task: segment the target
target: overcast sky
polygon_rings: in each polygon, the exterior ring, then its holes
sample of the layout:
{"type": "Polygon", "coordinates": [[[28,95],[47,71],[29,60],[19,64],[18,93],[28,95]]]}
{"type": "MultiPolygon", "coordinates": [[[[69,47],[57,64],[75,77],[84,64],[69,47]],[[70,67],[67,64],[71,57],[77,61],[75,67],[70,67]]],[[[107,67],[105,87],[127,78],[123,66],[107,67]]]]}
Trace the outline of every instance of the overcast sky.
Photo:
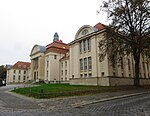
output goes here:
{"type": "Polygon", "coordinates": [[[14,64],[18,61],[30,61],[30,57],[29,56],[32,48],[35,44],[44,45],[44,46],[52,42],[53,40],[53,36],[55,32],[58,32],[60,39],[64,41],[62,42],[68,43],[74,40],[75,35],[79,28],[84,25],[89,25],[93,26],[97,23],[99,22],[104,23],[106,22],[106,18],[102,15],[97,15],[96,11],[98,10],[101,2],[101,0],[0,0],[0,51],[1,49],[0,56],[0,65],[10,64],[14,64]]]}

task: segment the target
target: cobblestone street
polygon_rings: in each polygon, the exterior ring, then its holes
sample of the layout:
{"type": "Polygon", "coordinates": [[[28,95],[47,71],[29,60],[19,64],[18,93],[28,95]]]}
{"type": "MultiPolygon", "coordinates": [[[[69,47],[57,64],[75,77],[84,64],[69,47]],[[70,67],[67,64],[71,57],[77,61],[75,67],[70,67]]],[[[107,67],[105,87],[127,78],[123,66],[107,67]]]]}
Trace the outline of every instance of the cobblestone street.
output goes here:
{"type": "MultiPolygon", "coordinates": [[[[113,98],[111,97],[127,94],[127,92],[109,93],[92,95],[76,97],[62,98],[53,99],[47,100],[40,100],[24,97],[11,94],[6,91],[16,86],[14,85],[10,85],[12,86],[1,87],[0,90],[0,116],[150,116],[150,94],[149,92],[142,94],[141,94],[134,96],[117,99],[107,101],[99,102],[102,99],[113,98]],[[92,103],[92,101],[98,101],[97,103],[92,103]]],[[[133,92],[133,91],[129,91],[128,94],[134,93],[133,92]]]]}

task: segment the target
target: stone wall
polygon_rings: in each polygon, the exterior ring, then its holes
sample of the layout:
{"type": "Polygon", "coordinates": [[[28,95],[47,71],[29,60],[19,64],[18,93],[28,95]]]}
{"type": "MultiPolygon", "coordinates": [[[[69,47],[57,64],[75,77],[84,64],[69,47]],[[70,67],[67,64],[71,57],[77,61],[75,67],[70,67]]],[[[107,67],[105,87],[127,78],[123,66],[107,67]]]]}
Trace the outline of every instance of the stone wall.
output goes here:
{"type": "MultiPolygon", "coordinates": [[[[107,86],[115,86],[128,85],[132,85],[134,84],[134,80],[133,78],[125,77],[93,77],[89,78],[78,78],[70,79],[69,84],[72,85],[92,85],[107,86]]],[[[141,80],[140,78],[140,84],[143,85],[150,85],[150,79],[146,78],[142,78],[141,80]]]]}

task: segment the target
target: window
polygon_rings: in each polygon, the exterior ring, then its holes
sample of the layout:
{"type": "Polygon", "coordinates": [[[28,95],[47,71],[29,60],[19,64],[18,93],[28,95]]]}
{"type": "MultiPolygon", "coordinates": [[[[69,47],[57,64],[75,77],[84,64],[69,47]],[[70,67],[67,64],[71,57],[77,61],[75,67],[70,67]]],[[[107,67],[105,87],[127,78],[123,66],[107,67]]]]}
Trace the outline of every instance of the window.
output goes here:
{"type": "Polygon", "coordinates": [[[87,39],[88,47],[88,51],[91,51],[91,40],[89,39],[87,39]]]}
{"type": "Polygon", "coordinates": [[[54,59],[57,59],[57,55],[54,55],[54,59]]]}
{"type": "Polygon", "coordinates": [[[48,76],[48,69],[47,71],[47,78],[48,76]]]}
{"type": "Polygon", "coordinates": [[[103,72],[101,72],[101,76],[104,77],[105,75],[105,73],[103,72]]]}
{"type": "Polygon", "coordinates": [[[62,61],[61,66],[63,69],[63,63],[62,61]]]}
{"type": "Polygon", "coordinates": [[[27,79],[26,78],[26,76],[24,76],[23,80],[27,79]]]}
{"type": "Polygon", "coordinates": [[[86,40],[87,39],[83,40],[83,46],[84,48],[83,47],[85,53],[86,51],[86,40]]]}
{"type": "Polygon", "coordinates": [[[13,80],[15,80],[15,75],[13,75],[13,80]]]}
{"type": "Polygon", "coordinates": [[[67,67],[67,61],[65,61],[65,67],[67,67]]]}
{"type": "Polygon", "coordinates": [[[19,75],[21,72],[21,70],[19,70],[19,75]]]}
{"type": "Polygon", "coordinates": [[[24,74],[26,74],[26,71],[24,71],[24,74]]]}
{"type": "Polygon", "coordinates": [[[21,65],[18,65],[18,68],[21,68],[21,65]]]}
{"type": "Polygon", "coordinates": [[[92,68],[92,66],[91,57],[88,57],[88,69],[91,70],[92,68]]]}
{"type": "Polygon", "coordinates": [[[65,70],[65,75],[67,75],[67,70],[65,70]]]}
{"type": "Polygon", "coordinates": [[[87,74],[84,74],[84,77],[87,77],[87,74]]]}
{"type": "Polygon", "coordinates": [[[47,69],[49,66],[49,61],[47,61],[47,69]]]}
{"type": "Polygon", "coordinates": [[[120,60],[121,64],[121,69],[123,69],[123,60],[122,56],[120,60]]]}
{"type": "Polygon", "coordinates": [[[83,70],[83,59],[80,59],[80,70],[83,70]]]}
{"type": "Polygon", "coordinates": [[[122,73],[122,77],[124,77],[124,73],[122,73]]]}
{"type": "Polygon", "coordinates": [[[18,80],[20,80],[20,76],[19,75],[18,80]]]}
{"type": "Polygon", "coordinates": [[[92,77],[92,73],[89,73],[89,77],[92,77]]]}
{"type": "Polygon", "coordinates": [[[131,77],[131,74],[129,74],[129,77],[131,77]]]}
{"type": "Polygon", "coordinates": [[[16,73],[16,70],[14,70],[14,73],[16,73]]]}
{"type": "Polygon", "coordinates": [[[84,58],[84,70],[87,70],[87,58],[84,58]]]}
{"type": "Polygon", "coordinates": [[[130,64],[130,59],[128,59],[128,69],[130,70],[131,69],[130,64]]]}
{"type": "Polygon", "coordinates": [[[80,74],[81,79],[83,76],[83,74],[80,74]]]}
{"type": "Polygon", "coordinates": [[[113,76],[116,76],[116,74],[117,73],[113,72],[113,76]]]}
{"type": "Polygon", "coordinates": [[[63,69],[61,72],[61,73],[63,77],[63,69]]]}
{"type": "Polygon", "coordinates": [[[80,53],[82,53],[82,41],[80,41],[80,53]]]}

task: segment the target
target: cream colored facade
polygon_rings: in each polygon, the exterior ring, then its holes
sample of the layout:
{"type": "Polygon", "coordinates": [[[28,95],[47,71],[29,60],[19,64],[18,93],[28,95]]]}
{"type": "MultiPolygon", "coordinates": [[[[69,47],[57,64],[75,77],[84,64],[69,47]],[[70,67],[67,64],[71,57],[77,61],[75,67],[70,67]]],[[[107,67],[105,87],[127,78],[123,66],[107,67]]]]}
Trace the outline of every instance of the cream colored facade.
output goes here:
{"type": "Polygon", "coordinates": [[[23,83],[29,81],[30,71],[30,67],[28,62],[28,64],[25,62],[17,62],[16,64],[7,70],[7,75],[6,82],[9,83],[23,83]]]}
{"type": "MultiPolygon", "coordinates": [[[[98,42],[104,38],[103,34],[105,33],[105,29],[102,24],[98,23],[97,25],[93,27],[88,25],[83,26],[78,30],[74,41],[73,41],[69,44],[70,46],[70,84],[90,85],[102,85],[106,86],[113,85],[120,85],[133,84],[134,70],[134,62],[132,56],[122,58],[121,62],[113,66],[113,65],[108,59],[106,54],[106,56],[103,62],[99,62],[99,58],[98,55],[99,53],[98,42]],[[116,82],[118,83],[114,84],[112,84],[116,82]],[[96,28],[96,27],[100,27],[101,28],[96,28]],[[112,78],[111,80],[108,78],[112,78]],[[126,82],[124,81],[127,80],[126,82]]],[[[150,64],[148,63],[146,58],[141,56],[140,67],[140,77],[149,79],[150,77],[150,64]]],[[[147,80],[148,83],[145,84],[150,84],[147,80]]]]}
{"type": "MultiPolygon", "coordinates": [[[[89,25],[85,25],[80,28],[77,32],[75,36],[75,39],[70,43],[68,45],[63,43],[59,38],[58,34],[56,32],[55,34],[53,43],[50,44],[46,46],[35,45],[32,50],[31,53],[31,73],[30,80],[38,80],[36,81],[42,80],[51,83],[68,83],[76,85],[100,85],[105,86],[128,85],[133,85],[134,69],[134,63],[133,59],[131,55],[127,57],[123,57],[120,63],[113,65],[108,59],[106,54],[106,56],[104,60],[105,61],[99,62],[99,49],[98,44],[100,40],[105,39],[103,35],[105,32],[105,25],[98,23],[93,27],[89,25]]],[[[140,78],[141,76],[140,83],[143,84],[150,84],[150,65],[147,61],[146,57],[143,55],[141,55],[140,68],[140,78]]]]}
{"type": "Polygon", "coordinates": [[[46,46],[35,45],[31,51],[30,58],[31,56],[31,80],[38,81],[44,81],[48,83],[56,83],[65,82],[69,80],[69,59],[65,59],[65,64],[67,61],[67,65],[68,66],[64,67],[64,71],[67,73],[64,77],[62,73],[61,73],[63,70],[61,66],[62,66],[62,63],[64,63],[64,59],[69,49],[69,46],[61,41],[62,40],[59,40],[58,34],[54,33],[57,35],[54,35],[54,41],[50,44],[46,46]]]}

